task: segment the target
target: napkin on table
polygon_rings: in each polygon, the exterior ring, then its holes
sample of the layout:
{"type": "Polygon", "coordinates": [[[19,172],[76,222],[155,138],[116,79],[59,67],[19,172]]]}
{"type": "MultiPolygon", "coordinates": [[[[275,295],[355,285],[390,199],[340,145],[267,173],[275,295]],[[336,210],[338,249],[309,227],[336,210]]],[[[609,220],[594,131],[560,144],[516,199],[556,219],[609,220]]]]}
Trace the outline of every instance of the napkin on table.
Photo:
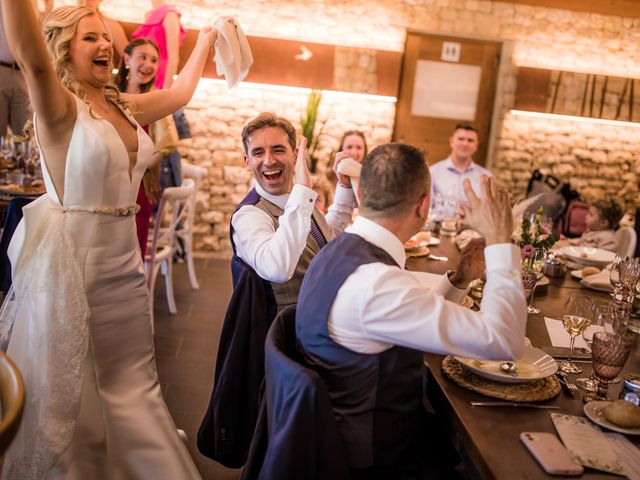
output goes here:
{"type": "Polygon", "coordinates": [[[599,273],[592,275],[590,275],[582,279],[580,283],[584,286],[591,289],[606,292],[611,292],[612,288],[610,282],[610,273],[608,270],[604,270],[599,273]]]}

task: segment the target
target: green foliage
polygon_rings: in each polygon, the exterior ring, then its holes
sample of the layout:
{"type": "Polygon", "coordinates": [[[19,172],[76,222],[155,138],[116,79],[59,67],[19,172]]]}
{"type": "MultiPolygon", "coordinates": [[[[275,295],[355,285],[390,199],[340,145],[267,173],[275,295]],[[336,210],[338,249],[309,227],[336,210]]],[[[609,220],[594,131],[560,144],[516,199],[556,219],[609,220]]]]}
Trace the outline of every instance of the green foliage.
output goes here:
{"type": "Polygon", "coordinates": [[[302,134],[307,140],[307,156],[309,163],[309,169],[311,173],[315,173],[317,168],[318,159],[315,154],[324,128],[325,122],[319,122],[318,117],[318,111],[320,103],[322,99],[322,91],[314,88],[309,95],[304,113],[300,120],[301,126],[302,134]],[[319,123],[319,129],[316,135],[316,123],[319,123]]]}

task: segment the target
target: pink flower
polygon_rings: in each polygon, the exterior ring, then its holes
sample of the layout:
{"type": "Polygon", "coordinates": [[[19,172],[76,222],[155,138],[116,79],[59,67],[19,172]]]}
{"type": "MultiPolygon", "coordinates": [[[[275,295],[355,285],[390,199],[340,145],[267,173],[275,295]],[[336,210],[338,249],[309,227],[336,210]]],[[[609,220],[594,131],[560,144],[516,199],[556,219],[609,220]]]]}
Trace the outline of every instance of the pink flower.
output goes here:
{"type": "Polygon", "coordinates": [[[528,244],[521,248],[521,258],[525,259],[526,258],[532,258],[536,250],[534,246],[530,244],[528,244]]]}

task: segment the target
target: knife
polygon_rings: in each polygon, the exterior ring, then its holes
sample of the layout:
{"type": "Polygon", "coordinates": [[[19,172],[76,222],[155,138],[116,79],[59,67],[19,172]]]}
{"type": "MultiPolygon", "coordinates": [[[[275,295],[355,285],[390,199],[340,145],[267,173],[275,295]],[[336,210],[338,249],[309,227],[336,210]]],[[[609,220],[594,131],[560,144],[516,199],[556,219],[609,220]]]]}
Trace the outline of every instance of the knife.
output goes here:
{"type": "Polygon", "coordinates": [[[527,408],[550,409],[559,409],[562,407],[554,405],[544,405],[528,403],[504,402],[471,402],[471,406],[486,407],[522,407],[527,408]]]}

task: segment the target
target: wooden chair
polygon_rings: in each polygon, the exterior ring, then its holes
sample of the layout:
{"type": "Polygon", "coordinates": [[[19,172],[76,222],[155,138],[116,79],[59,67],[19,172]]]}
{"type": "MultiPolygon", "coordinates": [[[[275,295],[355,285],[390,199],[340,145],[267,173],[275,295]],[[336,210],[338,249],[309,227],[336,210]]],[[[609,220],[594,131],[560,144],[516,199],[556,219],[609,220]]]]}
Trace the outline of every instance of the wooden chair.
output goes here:
{"type": "Polygon", "coordinates": [[[157,212],[150,245],[145,258],[145,270],[149,292],[152,322],[154,317],[154,294],[156,278],[160,271],[165,278],[165,288],[170,314],[177,314],[177,309],[173,290],[172,273],[173,257],[176,247],[175,229],[183,217],[183,213],[188,207],[189,201],[194,189],[194,182],[190,179],[185,179],[181,187],[174,187],[166,188],[163,192],[157,212]],[[168,224],[162,225],[166,215],[168,224]]]}
{"type": "Polygon", "coordinates": [[[0,427],[0,456],[4,456],[4,454],[13,440],[21,422],[25,401],[25,389],[22,376],[15,364],[6,354],[0,351],[0,400],[1,404],[0,427]]]}
{"type": "Polygon", "coordinates": [[[193,289],[199,289],[199,284],[196,275],[193,257],[193,228],[195,213],[197,192],[200,186],[207,174],[207,169],[189,163],[183,160],[181,165],[183,177],[193,179],[195,186],[188,205],[184,212],[182,221],[178,224],[175,234],[181,240],[185,258],[187,264],[190,282],[193,289]]]}

